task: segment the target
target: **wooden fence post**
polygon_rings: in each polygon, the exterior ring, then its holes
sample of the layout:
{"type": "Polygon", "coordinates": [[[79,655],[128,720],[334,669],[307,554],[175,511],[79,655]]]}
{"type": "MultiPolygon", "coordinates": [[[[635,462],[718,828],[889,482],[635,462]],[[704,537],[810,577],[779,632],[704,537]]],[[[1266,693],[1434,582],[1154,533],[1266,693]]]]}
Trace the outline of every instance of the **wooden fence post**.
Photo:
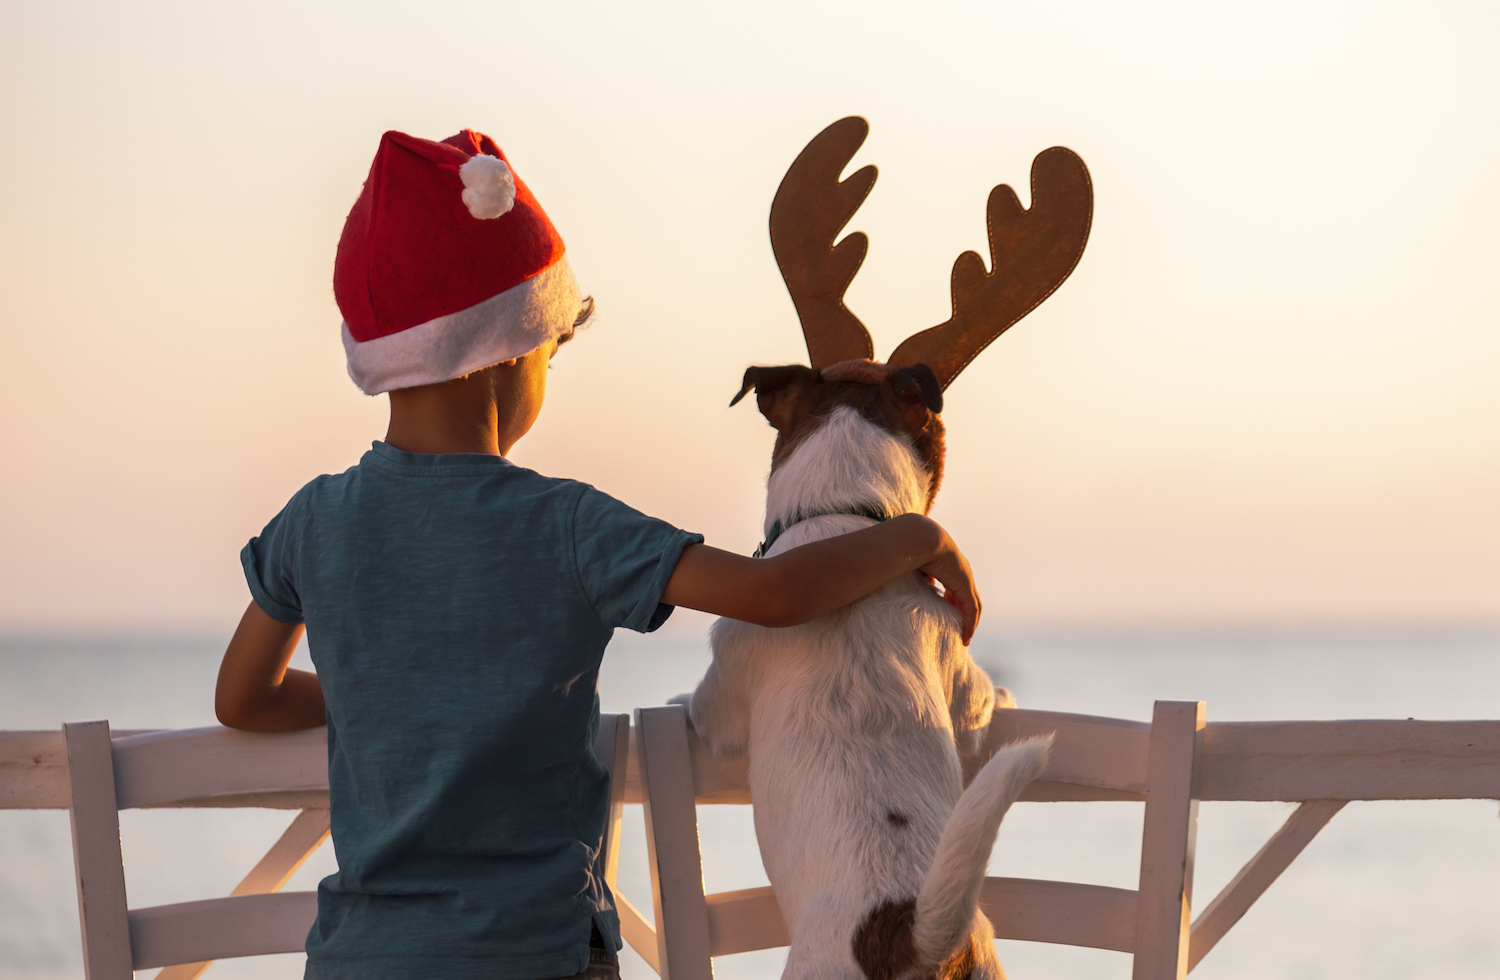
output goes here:
{"type": "Polygon", "coordinates": [[[108,721],[64,724],[63,729],[67,752],[71,795],[70,816],[86,980],[132,980],[133,970],[110,733],[108,721]]]}
{"type": "Polygon", "coordinates": [[[1206,712],[1204,702],[1158,701],[1155,705],[1150,740],[1139,886],[1133,980],[1182,980],[1187,974],[1191,915],[1191,897],[1198,803],[1197,796],[1206,712]]]}
{"type": "Polygon", "coordinates": [[[712,980],[713,975],[690,754],[687,737],[686,709],[679,705],[638,709],[635,716],[639,739],[648,852],[652,884],[661,980],[712,980]]]}

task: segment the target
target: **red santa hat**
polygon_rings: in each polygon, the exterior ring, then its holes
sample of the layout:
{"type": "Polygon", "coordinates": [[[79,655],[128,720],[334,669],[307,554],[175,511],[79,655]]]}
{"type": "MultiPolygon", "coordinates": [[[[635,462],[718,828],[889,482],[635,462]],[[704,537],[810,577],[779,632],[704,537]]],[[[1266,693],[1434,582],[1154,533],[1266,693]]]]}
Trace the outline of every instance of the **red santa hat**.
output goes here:
{"type": "Polygon", "coordinates": [[[338,247],[334,275],[335,298],[344,319],[342,332],[350,376],[367,395],[450,380],[529,352],[572,329],[586,305],[565,258],[563,241],[525,184],[514,174],[504,154],[487,135],[467,130],[439,143],[392,131],[385,133],[359,198],[347,218],[338,247]]]}

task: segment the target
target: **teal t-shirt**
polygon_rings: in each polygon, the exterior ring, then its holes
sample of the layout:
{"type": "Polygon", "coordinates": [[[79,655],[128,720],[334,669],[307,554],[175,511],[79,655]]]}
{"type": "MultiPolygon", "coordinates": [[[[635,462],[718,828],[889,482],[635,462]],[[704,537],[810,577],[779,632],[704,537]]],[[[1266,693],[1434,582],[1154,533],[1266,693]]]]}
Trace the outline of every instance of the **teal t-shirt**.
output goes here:
{"type": "Polygon", "coordinates": [[[492,455],[407,453],[377,442],[355,468],[307,483],[240,555],[256,605],[276,620],[307,623],[308,644],[327,702],[332,834],[339,870],[319,884],[318,918],[307,940],[307,977],[328,980],[416,978],[526,980],[567,976],[585,969],[593,926],[617,949],[620,928],[610,892],[594,866],[607,810],[607,775],[591,747],[598,725],[597,675],[613,629],[655,630],[673,610],[659,601],[683,547],[703,539],[640,513],[583,483],[545,477],[492,455]]]}

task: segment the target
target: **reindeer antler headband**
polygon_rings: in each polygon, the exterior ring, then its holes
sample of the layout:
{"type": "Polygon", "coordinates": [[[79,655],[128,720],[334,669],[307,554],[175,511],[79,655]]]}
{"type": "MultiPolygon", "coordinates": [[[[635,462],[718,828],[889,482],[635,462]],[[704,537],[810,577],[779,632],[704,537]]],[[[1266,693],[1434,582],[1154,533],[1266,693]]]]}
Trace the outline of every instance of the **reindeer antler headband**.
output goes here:
{"type": "MultiPolygon", "coordinates": [[[[986,208],[991,271],[976,252],[966,251],[955,260],[951,282],[953,314],[948,321],[910,336],[897,347],[888,361],[894,367],[927,364],[944,389],[985,347],[1054,292],[1074,269],[1085,247],[1091,224],[1093,196],[1088,172],[1081,158],[1065,147],[1051,147],[1035,157],[1031,170],[1031,208],[1024,209],[1010,185],[999,185],[990,192],[986,208]]],[[[873,358],[873,343],[864,325],[844,303],[844,294],[867,254],[868,238],[860,231],[834,242],[872,189],[878,172],[868,165],[841,182],[839,176],[867,137],[869,124],[861,117],[846,117],[827,127],[802,150],[787,172],[774,198],[769,221],[774,254],[801,321],[813,369],[820,369],[844,360],[873,358]]]]}

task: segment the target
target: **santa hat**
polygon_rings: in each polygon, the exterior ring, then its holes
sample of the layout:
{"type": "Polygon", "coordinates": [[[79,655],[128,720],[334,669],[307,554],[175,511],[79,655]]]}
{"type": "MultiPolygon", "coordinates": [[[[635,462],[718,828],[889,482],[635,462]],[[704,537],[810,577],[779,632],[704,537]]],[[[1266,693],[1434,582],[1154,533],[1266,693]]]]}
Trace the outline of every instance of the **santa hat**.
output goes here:
{"type": "Polygon", "coordinates": [[[526,353],[571,330],[586,305],[564,257],[564,243],[525,184],[513,173],[505,156],[488,136],[467,129],[439,143],[392,131],[384,135],[364,187],[346,221],[338,247],[334,275],[335,298],[344,319],[342,332],[350,376],[367,395],[450,380],[526,353]]]}

